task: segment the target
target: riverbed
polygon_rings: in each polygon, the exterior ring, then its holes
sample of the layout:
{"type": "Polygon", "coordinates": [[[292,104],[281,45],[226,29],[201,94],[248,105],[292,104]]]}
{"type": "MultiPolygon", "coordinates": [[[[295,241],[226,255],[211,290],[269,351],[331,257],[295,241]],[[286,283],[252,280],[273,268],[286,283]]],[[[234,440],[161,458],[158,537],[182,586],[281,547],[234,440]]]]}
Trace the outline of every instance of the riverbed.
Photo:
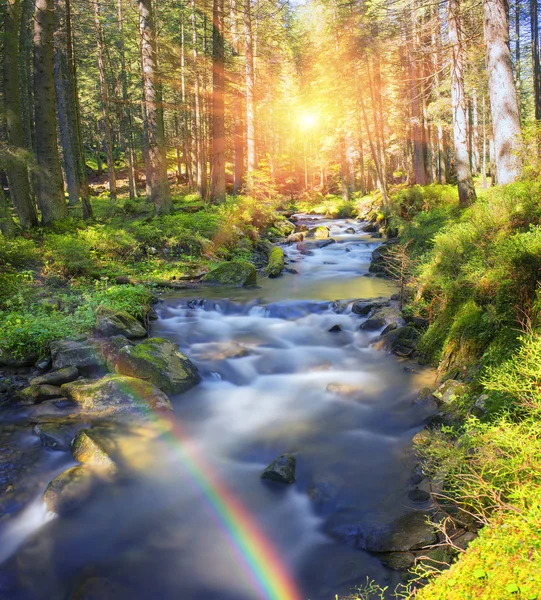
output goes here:
{"type": "Polygon", "coordinates": [[[30,444],[43,464],[40,493],[29,499],[27,509],[0,528],[0,598],[64,600],[84,577],[96,577],[110,585],[111,597],[137,599],[250,600],[272,598],[271,578],[288,580],[300,599],[331,600],[369,579],[391,587],[400,580],[400,574],[384,566],[378,558],[360,549],[357,537],[416,510],[408,498],[416,462],[411,441],[431,409],[411,403],[419,389],[433,382],[433,374],[370,347],[379,332],[359,329],[365,318],[351,312],[353,299],[389,297],[397,291],[391,282],[368,275],[371,253],[382,241],[362,232],[360,222],[299,216],[300,222],[329,226],[333,244],[307,252],[293,245],[285,247],[290,272],[277,279],[260,278],[260,287],[243,289],[204,288],[167,295],[157,306],[158,317],[151,334],[173,341],[199,368],[203,381],[190,391],[173,399],[175,425],[170,432],[132,450],[133,471],[107,486],[77,513],[60,518],[44,515],[39,497],[50,478],[74,462],[68,454],[39,448],[39,440],[30,434],[21,443],[30,444]],[[261,473],[272,460],[286,452],[296,457],[296,482],[290,486],[260,479],[261,473]]]}

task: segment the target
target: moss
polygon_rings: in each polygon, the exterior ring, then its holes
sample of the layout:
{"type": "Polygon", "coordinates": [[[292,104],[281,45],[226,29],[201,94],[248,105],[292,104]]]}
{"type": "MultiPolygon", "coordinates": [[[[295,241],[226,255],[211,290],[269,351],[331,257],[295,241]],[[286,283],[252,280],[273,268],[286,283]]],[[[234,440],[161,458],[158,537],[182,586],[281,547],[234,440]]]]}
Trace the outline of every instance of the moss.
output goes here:
{"type": "Polygon", "coordinates": [[[257,275],[255,267],[251,264],[245,261],[236,261],[234,262],[224,262],[203,277],[202,281],[206,283],[239,287],[244,287],[256,285],[257,281],[257,275]]]}
{"type": "Polygon", "coordinates": [[[277,277],[281,275],[284,269],[285,264],[285,260],[284,253],[281,247],[274,247],[270,253],[266,271],[269,277],[273,278],[277,277]]]}

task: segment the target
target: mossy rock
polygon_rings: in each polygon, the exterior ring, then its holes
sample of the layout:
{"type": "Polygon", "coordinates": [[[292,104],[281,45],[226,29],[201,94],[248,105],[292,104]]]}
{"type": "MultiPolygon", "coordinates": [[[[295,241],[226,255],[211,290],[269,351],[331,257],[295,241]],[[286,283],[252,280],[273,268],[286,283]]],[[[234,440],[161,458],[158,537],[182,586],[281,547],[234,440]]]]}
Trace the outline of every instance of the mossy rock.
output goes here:
{"type": "Polygon", "coordinates": [[[98,482],[96,475],[89,466],[75,466],[63,472],[50,482],[44,494],[44,502],[48,510],[61,516],[70,513],[77,509],[87,501],[91,496],[98,482]]]}
{"type": "Polygon", "coordinates": [[[376,349],[391,352],[401,357],[410,357],[416,349],[421,336],[413,327],[406,326],[400,327],[381,336],[381,337],[375,344],[376,349]]]}
{"type": "Polygon", "coordinates": [[[30,385],[49,385],[58,386],[75,380],[79,377],[79,372],[77,368],[71,366],[39,376],[30,380],[30,385]]]}
{"type": "Polygon", "coordinates": [[[267,263],[266,272],[270,278],[275,278],[281,275],[284,269],[285,265],[285,258],[284,253],[281,247],[274,247],[269,256],[268,265],[267,263]]]}
{"type": "Polygon", "coordinates": [[[131,315],[125,311],[118,310],[114,310],[100,305],[96,311],[96,316],[97,320],[96,331],[99,335],[106,337],[110,337],[118,335],[122,335],[129,339],[134,339],[146,337],[147,331],[139,321],[131,315]]]}
{"type": "Polygon", "coordinates": [[[16,399],[19,404],[26,405],[32,405],[47,400],[61,397],[62,393],[60,388],[55,386],[45,384],[43,385],[32,385],[22,390],[17,394],[16,399]]]}
{"type": "Polygon", "coordinates": [[[160,338],[150,338],[135,346],[126,346],[121,349],[116,366],[117,373],[147,380],[168,394],[180,394],[194,387],[201,379],[196,366],[178,350],[177,346],[168,340],[160,338]]]}
{"type": "Polygon", "coordinates": [[[433,544],[437,541],[437,536],[433,524],[429,522],[429,517],[428,513],[419,511],[403,515],[382,529],[375,529],[364,536],[361,542],[361,547],[369,551],[379,553],[407,552],[413,550],[417,550],[433,544]]]}
{"type": "Polygon", "coordinates": [[[57,341],[52,342],[50,347],[54,370],[59,370],[68,367],[75,367],[85,372],[101,370],[105,368],[106,362],[103,356],[102,342],[95,340],[74,341],[70,340],[57,341]]]}
{"type": "Polygon", "coordinates": [[[257,281],[257,273],[255,268],[252,264],[245,261],[236,261],[234,262],[224,262],[208,273],[202,278],[202,282],[211,284],[224,285],[238,287],[246,287],[256,285],[257,281]]]}
{"type": "Polygon", "coordinates": [[[77,434],[74,439],[71,446],[72,453],[75,459],[81,463],[88,464],[97,469],[114,473],[118,469],[116,464],[109,454],[103,439],[99,432],[91,429],[81,429],[77,434]]]}
{"type": "Polygon", "coordinates": [[[295,482],[295,478],[296,460],[294,456],[290,454],[284,454],[273,461],[264,471],[261,476],[261,478],[288,484],[291,484],[295,482]]]}
{"type": "Polygon", "coordinates": [[[151,413],[172,410],[171,403],[165,394],[151,383],[136,378],[119,375],[110,375],[97,380],[79,380],[62,386],[62,391],[67,398],[81,406],[83,412],[104,416],[122,414],[130,414],[144,418],[151,413]]]}
{"type": "Polygon", "coordinates": [[[449,379],[442,384],[433,394],[439,404],[444,405],[451,403],[458,398],[466,393],[467,390],[465,385],[461,382],[453,379],[449,379]]]}
{"type": "Polygon", "coordinates": [[[325,226],[318,226],[311,229],[307,232],[307,238],[312,238],[320,240],[328,238],[330,234],[329,228],[325,226]]]}

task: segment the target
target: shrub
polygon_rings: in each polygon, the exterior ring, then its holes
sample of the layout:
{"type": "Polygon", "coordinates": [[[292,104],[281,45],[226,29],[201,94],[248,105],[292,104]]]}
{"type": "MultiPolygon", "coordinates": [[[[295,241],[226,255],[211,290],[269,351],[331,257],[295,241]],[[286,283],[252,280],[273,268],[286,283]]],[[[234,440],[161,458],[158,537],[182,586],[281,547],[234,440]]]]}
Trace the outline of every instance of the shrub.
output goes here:
{"type": "Polygon", "coordinates": [[[82,275],[93,276],[97,274],[96,265],[93,259],[89,245],[83,239],[70,235],[58,235],[56,234],[47,236],[45,242],[45,257],[48,264],[48,270],[59,272],[67,277],[81,276],[82,275]]]}

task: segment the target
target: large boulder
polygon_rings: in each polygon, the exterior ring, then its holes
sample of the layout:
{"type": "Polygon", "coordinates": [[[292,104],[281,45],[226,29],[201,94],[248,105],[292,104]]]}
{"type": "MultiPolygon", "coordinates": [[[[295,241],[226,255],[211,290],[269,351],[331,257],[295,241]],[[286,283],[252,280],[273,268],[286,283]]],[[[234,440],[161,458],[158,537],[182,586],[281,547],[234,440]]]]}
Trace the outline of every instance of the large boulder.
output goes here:
{"type": "Polygon", "coordinates": [[[79,380],[62,386],[63,393],[70,400],[78,404],[82,409],[83,413],[99,414],[100,416],[119,415],[126,414],[144,417],[151,413],[168,411],[173,410],[170,401],[163,392],[150,383],[141,379],[119,375],[110,375],[98,380],[79,380]]]}
{"type": "Polygon", "coordinates": [[[99,306],[96,312],[97,321],[96,328],[96,332],[100,335],[107,337],[122,335],[129,339],[134,339],[146,337],[147,331],[139,321],[127,312],[119,310],[113,310],[107,307],[99,306]]]}
{"type": "Polygon", "coordinates": [[[79,375],[77,367],[69,366],[58,370],[50,372],[34,378],[29,381],[30,385],[46,385],[59,386],[65,383],[68,383],[77,379],[79,375]]]}
{"type": "Polygon", "coordinates": [[[288,484],[291,484],[295,482],[295,478],[296,460],[294,456],[290,454],[284,454],[273,461],[264,471],[261,476],[261,478],[288,484]]]}
{"type": "Polygon", "coordinates": [[[351,306],[351,311],[355,314],[362,316],[367,316],[375,309],[380,309],[388,305],[389,301],[385,299],[366,300],[362,299],[360,300],[356,300],[351,306]]]}
{"type": "Polygon", "coordinates": [[[48,510],[61,516],[69,513],[77,509],[88,500],[94,491],[96,486],[99,481],[92,469],[86,466],[75,466],[63,472],[50,482],[44,494],[44,502],[48,510]]]}
{"type": "Polygon", "coordinates": [[[420,334],[413,327],[406,326],[400,327],[381,336],[375,345],[376,349],[391,352],[401,357],[411,357],[417,347],[420,338],[420,334]]]}
{"type": "Polygon", "coordinates": [[[74,367],[86,372],[99,370],[105,368],[106,364],[102,349],[102,343],[97,340],[90,340],[79,341],[65,340],[52,342],[50,347],[54,371],[69,367],[74,367]]]}
{"type": "Polygon", "coordinates": [[[275,278],[281,275],[284,269],[285,265],[285,259],[283,249],[277,246],[278,247],[274,247],[269,256],[268,262],[267,266],[265,270],[270,278],[275,278]]]}
{"type": "Polygon", "coordinates": [[[244,287],[256,285],[257,281],[257,273],[255,268],[252,264],[245,261],[237,261],[233,262],[226,262],[221,264],[207,274],[202,278],[202,282],[211,284],[215,284],[239,287],[244,287]]]}
{"type": "Polygon", "coordinates": [[[329,228],[325,226],[318,226],[311,229],[307,232],[307,238],[312,238],[320,240],[328,238],[330,234],[329,228]]]}
{"type": "Polygon", "coordinates": [[[359,542],[361,547],[371,552],[379,553],[398,552],[406,552],[423,548],[434,544],[437,540],[437,536],[433,525],[430,521],[428,513],[420,511],[416,511],[402,516],[386,526],[361,534],[359,542]]]}
{"type": "Polygon", "coordinates": [[[166,339],[158,338],[150,338],[135,346],[126,346],[121,349],[116,366],[116,372],[122,375],[137,377],[147,380],[168,394],[179,394],[188,390],[195,386],[202,379],[195,365],[179,351],[176,345],[166,339]]]}

